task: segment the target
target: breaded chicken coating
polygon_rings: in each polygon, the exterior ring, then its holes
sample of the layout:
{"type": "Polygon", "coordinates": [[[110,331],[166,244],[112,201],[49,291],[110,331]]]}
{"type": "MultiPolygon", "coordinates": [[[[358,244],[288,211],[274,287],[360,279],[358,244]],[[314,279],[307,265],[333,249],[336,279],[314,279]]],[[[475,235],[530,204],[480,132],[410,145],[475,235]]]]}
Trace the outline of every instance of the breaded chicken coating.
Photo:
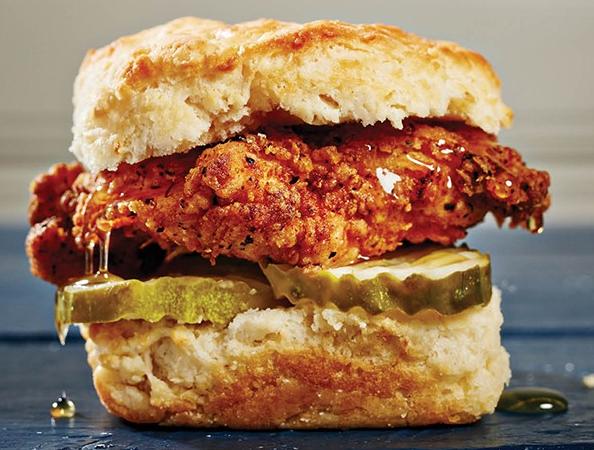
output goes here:
{"type": "MultiPolygon", "coordinates": [[[[185,154],[148,159],[136,164],[121,164],[117,170],[90,174],[77,165],[59,165],[35,182],[30,212],[33,228],[29,238],[28,251],[35,274],[56,284],[64,281],[65,274],[57,274],[41,259],[45,241],[60,239],[69,253],[75,248],[82,262],[85,243],[100,238],[109,230],[115,230],[111,250],[117,260],[134,239],[136,250],[154,244],[165,252],[197,252],[214,262],[220,254],[258,262],[267,260],[295,265],[345,266],[361,257],[380,256],[406,242],[419,243],[427,240],[449,245],[464,237],[468,228],[482,221],[488,212],[492,212],[500,224],[509,217],[511,227],[522,226],[535,233],[542,227],[542,215],[549,205],[549,174],[528,168],[515,150],[498,144],[495,137],[475,128],[458,123],[407,120],[402,131],[385,124],[365,127],[359,125],[272,127],[209,147],[197,148],[185,154]]],[[[115,262],[111,270],[129,273],[135,256],[127,249],[125,270],[115,262]]],[[[81,264],[64,271],[76,276],[85,264],[81,264]]]]}

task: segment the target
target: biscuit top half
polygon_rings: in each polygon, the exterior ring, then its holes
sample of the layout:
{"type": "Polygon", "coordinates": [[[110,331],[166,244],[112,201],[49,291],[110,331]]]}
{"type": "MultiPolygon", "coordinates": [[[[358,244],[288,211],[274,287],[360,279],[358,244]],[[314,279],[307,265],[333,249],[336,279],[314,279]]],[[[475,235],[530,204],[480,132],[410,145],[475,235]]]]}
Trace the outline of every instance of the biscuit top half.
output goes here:
{"type": "Polygon", "coordinates": [[[267,124],[297,124],[328,125],[351,122],[367,125],[387,121],[401,129],[403,118],[414,117],[461,121],[493,134],[511,123],[512,112],[501,100],[499,80],[489,63],[480,55],[449,42],[427,40],[388,25],[356,25],[335,21],[319,21],[303,24],[264,20],[231,25],[216,21],[187,17],[119,39],[107,46],[87,53],[75,82],[74,92],[73,141],[70,149],[90,171],[113,170],[122,162],[135,163],[151,157],[185,152],[194,147],[218,142],[267,124]]]}

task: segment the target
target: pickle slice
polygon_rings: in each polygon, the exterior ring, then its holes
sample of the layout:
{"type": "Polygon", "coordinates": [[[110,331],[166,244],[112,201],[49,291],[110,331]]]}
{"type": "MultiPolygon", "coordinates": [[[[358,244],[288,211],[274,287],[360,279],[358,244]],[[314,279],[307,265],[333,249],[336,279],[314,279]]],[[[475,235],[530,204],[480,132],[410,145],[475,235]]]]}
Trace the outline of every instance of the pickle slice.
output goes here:
{"type": "Polygon", "coordinates": [[[490,262],[488,255],[463,247],[443,247],[435,245],[422,245],[399,250],[379,258],[342,267],[322,269],[318,267],[302,268],[276,264],[262,265],[262,269],[269,281],[276,297],[285,297],[294,304],[306,298],[320,304],[331,303],[344,310],[358,306],[374,314],[397,308],[411,315],[425,309],[433,309],[443,314],[454,314],[476,305],[487,305],[491,296],[490,262]]]}
{"type": "Polygon", "coordinates": [[[232,277],[183,276],[163,276],[144,281],[134,279],[124,280],[118,277],[107,277],[105,281],[88,283],[85,279],[58,289],[56,297],[56,325],[59,331],[67,324],[82,323],[111,322],[123,319],[141,319],[151,322],[156,322],[166,317],[185,323],[198,323],[205,321],[220,325],[226,325],[238,314],[252,308],[261,309],[277,306],[282,303],[275,299],[270,287],[267,283],[248,278],[232,277]]]}

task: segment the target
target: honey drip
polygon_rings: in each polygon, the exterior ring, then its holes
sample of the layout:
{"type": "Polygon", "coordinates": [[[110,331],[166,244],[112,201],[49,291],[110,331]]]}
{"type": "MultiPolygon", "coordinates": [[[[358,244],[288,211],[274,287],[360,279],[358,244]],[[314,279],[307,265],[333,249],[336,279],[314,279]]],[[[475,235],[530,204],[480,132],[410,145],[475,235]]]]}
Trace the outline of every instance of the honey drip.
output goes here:
{"type": "Polygon", "coordinates": [[[64,346],[66,342],[66,338],[69,330],[69,324],[65,324],[61,322],[61,321],[58,317],[58,313],[56,313],[55,326],[59,341],[62,346],[64,346]]]}
{"type": "MultiPolygon", "coordinates": [[[[103,239],[98,242],[99,248],[99,261],[98,270],[95,271],[95,266],[94,262],[96,242],[91,240],[85,247],[85,261],[84,276],[71,283],[77,286],[90,286],[99,284],[114,280],[120,280],[120,278],[109,273],[109,252],[111,231],[109,230],[104,233],[103,239]]],[[[61,318],[63,314],[61,311],[56,310],[55,315],[55,328],[61,345],[65,345],[65,343],[70,324],[62,322],[61,318]]],[[[60,288],[57,294],[60,295],[60,288]]]]}
{"type": "Polygon", "coordinates": [[[107,231],[102,242],[100,243],[99,264],[99,269],[97,273],[98,275],[108,273],[109,253],[111,231],[107,231]]]}
{"type": "Polygon", "coordinates": [[[108,281],[115,276],[109,273],[109,258],[110,236],[110,231],[106,231],[102,240],[99,241],[98,244],[92,241],[86,246],[85,257],[85,275],[73,283],[79,286],[92,285],[102,283],[108,281]],[[99,258],[98,269],[95,271],[94,262],[94,251],[97,244],[99,248],[99,258]]]}
{"type": "Polygon", "coordinates": [[[92,241],[86,246],[85,251],[85,276],[88,276],[93,275],[94,265],[94,253],[95,243],[96,242],[92,241]]]}

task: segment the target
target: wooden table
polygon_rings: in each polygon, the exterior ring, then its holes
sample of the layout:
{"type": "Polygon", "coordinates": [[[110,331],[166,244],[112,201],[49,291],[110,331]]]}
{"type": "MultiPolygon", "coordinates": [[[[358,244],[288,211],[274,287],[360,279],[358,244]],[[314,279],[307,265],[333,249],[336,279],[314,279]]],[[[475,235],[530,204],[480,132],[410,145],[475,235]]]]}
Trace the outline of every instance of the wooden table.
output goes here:
{"type": "Polygon", "coordinates": [[[505,345],[512,357],[513,386],[539,385],[562,390],[570,400],[570,411],[561,415],[522,416],[497,413],[471,426],[387,430],[246,432],[222,430],[190,430],[132,426],[108,415],[100,405],[93,390],[81,339],[74,337],[64,348],[58,344],[52,329],[52,287],[31,278],[22,249],[25,229],[0,229],[0,294],[2,299],[0,317],[0,448],[82,449],[112,449],[267,448],[291,449],[320,448],[454,448],[567,449],[594,448],[594,390],[585,388],[581,380],[583,375],[594,372],[594,229],[550,229],[540,236],[530,236],[526,232],[494,230],[487,227],[473,231],[468,243],[492,254],[494,280],[503,290],[505,323],[503,333],[505,345]],[[49,415],[49,404],[65,389],[77,404],[78,414],[73,420],[52,421],[49,415]]]}

